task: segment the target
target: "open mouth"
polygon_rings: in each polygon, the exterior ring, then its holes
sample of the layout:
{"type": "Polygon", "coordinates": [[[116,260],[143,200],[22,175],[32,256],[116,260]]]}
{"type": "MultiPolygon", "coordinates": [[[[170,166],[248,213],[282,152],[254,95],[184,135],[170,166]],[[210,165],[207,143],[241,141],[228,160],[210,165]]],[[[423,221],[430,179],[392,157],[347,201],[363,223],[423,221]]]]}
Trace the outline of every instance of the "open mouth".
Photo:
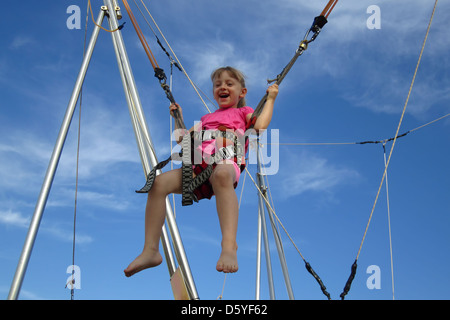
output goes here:
{"type": "Polygon", "coordinates": [[[229,96],[230,95],[226,93],[223,93],[219,94],[219,97],[222,98],[228,98],[229,96]]]}

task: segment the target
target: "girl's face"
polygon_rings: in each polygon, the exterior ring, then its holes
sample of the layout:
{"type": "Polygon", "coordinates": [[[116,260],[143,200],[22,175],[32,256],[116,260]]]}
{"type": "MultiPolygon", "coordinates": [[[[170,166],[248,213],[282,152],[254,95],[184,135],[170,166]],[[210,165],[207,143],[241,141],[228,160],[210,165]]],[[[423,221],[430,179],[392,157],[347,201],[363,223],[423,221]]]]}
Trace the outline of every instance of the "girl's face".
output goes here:
{"type": "Polygon", "coordinates": [[[228,71],[224,71],[218,76],[214,79],[213,84],[213,92],[214,98],[217,102],[220,108],[225,108],[232,107],[236,108],[240,99],[244,98],[247,92],[247,88],[243,88],[239,81],[230,75],[228,71]]]}

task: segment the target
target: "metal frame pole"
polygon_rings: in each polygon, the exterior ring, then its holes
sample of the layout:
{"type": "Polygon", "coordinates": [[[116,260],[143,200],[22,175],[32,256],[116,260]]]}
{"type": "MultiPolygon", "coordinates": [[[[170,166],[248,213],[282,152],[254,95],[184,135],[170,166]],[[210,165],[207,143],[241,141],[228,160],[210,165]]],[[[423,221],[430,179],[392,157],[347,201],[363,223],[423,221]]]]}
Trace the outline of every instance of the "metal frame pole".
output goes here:
{"type": "MultiPolygon", "coordinates": [[[[125,95],[129,109],[130,116],[132,123],[140,156],[144,171],[144,173],[150,172],[151,168],[149,164],[149,150],[151,150],[151,141],[146,144],[146,139],[151,139],[149,136],[143,137],[145,130],[141,130],[140,119],[136,113],[136,104],[134,101],[130,86],[135,82],[128,80],[125,69],[125,62],[126,57],[123,57],[119,48],[119,41],[117,40],[114,32],[111,36],[115,51],[119,70],[123,85],[125,95]]],[[[161,241],[170,275],[173,275],[176,270],[176,264],[171,250],[166,227],[164,227],[161,237],[161,241]]]]}
{"type": "MultiPolygon", "coordinates": [[[[289,299],[293,300],[294,298],[293,292],[288,271],[283,248],[281,238],[275,224],[274,218],[270,208],[266,202],[266,205],[275,241],[282,270],[289,299]]],[[[262,195],[260,193],[260,206],[262,206],[263,200],[263,195],[267,200],[267,188],[264,182],[261,163],[259,148],[259,136],[258,136],[256,152],[257,152],[257,164],[258,168],[257,179],[262,195]]],[[[262,215],[264,215],[264,208],[261,209],[262,215]]]]}
{"type": "MultiPolygon", "coordinates": [[[[142,155],[147,151],[150,158],[151,165],[154,166],[158,163],[146,122],[134,79],[120,30],[113,32],[114,41],[120,54],[123,71],[127,81],[129,93],[133,104],[130,108],[130,112],[135,113],[135,118],[132,116],[134,126],[138,125],[134,131],[139,131],[144,138],[147,146],[147,150],[143,147],[143,143],[138,143],[139,149],[142,155]]],[[[181,269],[186,285],[189,294],[191,299],[198,299],[197,291],[182,242],[169,200],[170,199],[166,198],[166,221],[173,240],[175,254],[181,269]]],[[[115,8],[111,0],[104,0],[104,3],[110,10],[109,20],[111,29],[114,30],[118,27],[118,22],[115,13],[115,8]]],[[[150,171],[150,167],[148,163],[143,163],[144,169],[146,176],[150,171]]],[[[169,249],[165,248],[166,258],[169,253],[169,249]]],[[[174,265],[168,267],[170,273],[174,265]]],[[[165,241],[162,242],[164,246],[165,241]]],[[[137,139],[140,139],[138,135],[137,139]]],[[[163,233],[164,236],[164,228],[163,233]]]]}
{"type": "MultiPolygon", "coordinates": [[[[81,90],[98,36],[100,28],[95,26],[80,69],[64,118],[49,164],[31,222],[25,242],[18,264],[8,297],[9,300],[16,300],[19,294],[37,234],[53,181],[63,148],[81,90]]],[[[97,25],[101,25],[105,15],[105,11],[101,10],[97,19],[97,25]]]]}
{"type": "Polygon", "coordinates": [[[258,221],[257,242],[257,247],[256,268],[256,277],[255,296],[255,300],[260,300],[260,293],[261,273],[261,253],[262,243],[261,239],[262,235],[262,230],[261,215],[258,210],[258,221]]]}
{"type": "MultiPolygon", "coordinates": [[[[273,300],[275,299],[275,295],[273,277],[270,249],[265,216],[265,210],[263,196],[259,191],[258,193],[259,198],[258,215],[258,251],[259,261],[257,261],[257,275],[260,271],[261,245],[260,244],[261,232],[263,237],[265,258],[266,264],[269,292],[270,299],[273,300]]],[[[264,193],[266,191],[261,189],[261,183],[260,174],[261,168],[259,164],[259,156],[257,159],[258,165],[257,180],[260,191],[264,193]]],[[[257,144],[257,148],[256,152],[259,153],[259,137],[258,135],[257,144]]],[[[260,292],[258,290],[257,295],[258,300],[259,298],[260,292]]]]}

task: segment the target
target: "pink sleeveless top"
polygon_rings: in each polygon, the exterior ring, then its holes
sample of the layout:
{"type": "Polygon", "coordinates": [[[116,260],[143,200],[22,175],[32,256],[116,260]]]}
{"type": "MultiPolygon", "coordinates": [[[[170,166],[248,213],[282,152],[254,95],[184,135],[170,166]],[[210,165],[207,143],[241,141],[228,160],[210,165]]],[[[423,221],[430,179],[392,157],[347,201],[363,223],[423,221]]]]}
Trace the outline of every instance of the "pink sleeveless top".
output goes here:
{"type": "MultiPolygon", "coordinates": [[[[225,126],[229,130],[233,130],[238,136],[246,134],[245,133],[247,123],[246,119],[247,115],[252,113],[255,111],[250,107],[246,106],[241,108],[220,108],[214,112],[204,115],[201,119],[201,126],[202,130],[213,130],[217,129],[221,126],[225,126]]],[[[202,144],[199,148],[204,156],[213,154],[216,150],[216,144],[214,140],[202,141],[202,144]]],[[[235,182],[239,182],[240,172],[240,167],[234,162],[233,162],[235,169],[235,182]]],[[[245,154],[248,148],[248,143],[245,144],[245,154]]]]}

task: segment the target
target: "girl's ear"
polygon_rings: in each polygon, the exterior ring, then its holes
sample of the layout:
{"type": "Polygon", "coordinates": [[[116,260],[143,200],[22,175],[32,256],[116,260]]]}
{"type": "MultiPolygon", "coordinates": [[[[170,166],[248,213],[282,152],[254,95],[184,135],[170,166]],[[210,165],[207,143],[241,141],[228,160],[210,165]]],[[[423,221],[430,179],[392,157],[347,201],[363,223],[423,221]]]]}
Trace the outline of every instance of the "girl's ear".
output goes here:
{"type": "Polygon", "coordinates": [[[240,98],[244,98],[246,96],[247,92],[247,88],[242,88],[241,93],[239,96],[240,98]]]}

